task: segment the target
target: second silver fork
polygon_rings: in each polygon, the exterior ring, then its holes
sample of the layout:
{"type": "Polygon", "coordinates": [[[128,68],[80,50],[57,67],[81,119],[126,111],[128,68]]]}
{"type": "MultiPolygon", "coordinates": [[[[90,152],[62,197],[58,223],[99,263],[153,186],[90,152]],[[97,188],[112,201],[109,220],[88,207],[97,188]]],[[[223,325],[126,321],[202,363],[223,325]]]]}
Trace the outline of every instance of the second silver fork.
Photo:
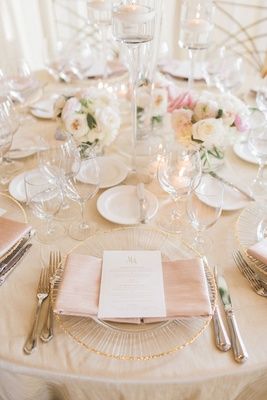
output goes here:
{"type": "Polygon", "coordinates": [[[241,273],[246,277],[250,284],[253,290],[259,295],[265,297],[267,297],[267,291],[263,286],[260,281],[257,277],[255,273],[243,257],[240,251],[236,251],[233,253],[233,257],[236,264],[241,273]]]}
{"type": "Polygon", "coordinates": [[[52,251],[50,252],[49,261],[49,296],[48,300],[49,300],[47,315],[41,331],[40,337],[43,342],[49,342],[53,337],[53,313],[52,300],[51,298],[52,296],[53,278],[55,274],[56,270],[61,262],[61,253],[58,251],[52,251]]]}

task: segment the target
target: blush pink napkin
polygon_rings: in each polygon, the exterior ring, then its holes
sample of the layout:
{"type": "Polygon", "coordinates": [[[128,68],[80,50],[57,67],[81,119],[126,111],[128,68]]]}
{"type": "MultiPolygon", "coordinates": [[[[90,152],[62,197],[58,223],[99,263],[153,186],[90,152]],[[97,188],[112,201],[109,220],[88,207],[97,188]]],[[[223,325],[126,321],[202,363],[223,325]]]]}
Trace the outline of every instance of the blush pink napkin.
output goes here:
{"type": "Polygon", "coordinates": [[[251,246],[247,249],[247,253],[256,259],[260,260],[263,263],[267,265],[267,238],[264,239],[251,246]]]}
{"type": "Polygon", "coordinates": [[[1,257],[10,249],[22,238],[31,230],[31,226],[30,225],[25,223],[19,222],[2,217],[0,217],[0,257],[1,257]]]}
{"type": "MultiPolygon", "coordinates": [[[[167,318],[145,318],[143,322],[154,322],[166,319],[174,319],[179,317],[198,316],[206,316],[211,314],[211,308],[203,264],[201,259],[197,259],[171,261],[163,263],[163,270],[164,286],[167,318]]],[[[81,316],[97,318],[101,276],[101,268],[102,260],[91,256],[78,254],[72,254],[68,256],[65,266],[63,278],[59,288],[54,310],[55,313],[61,314],[81,316]]],[[[132,319],[117,319],[116,321],[123,322],[140,323],[141,319],[130,318],[132,319]]]]}

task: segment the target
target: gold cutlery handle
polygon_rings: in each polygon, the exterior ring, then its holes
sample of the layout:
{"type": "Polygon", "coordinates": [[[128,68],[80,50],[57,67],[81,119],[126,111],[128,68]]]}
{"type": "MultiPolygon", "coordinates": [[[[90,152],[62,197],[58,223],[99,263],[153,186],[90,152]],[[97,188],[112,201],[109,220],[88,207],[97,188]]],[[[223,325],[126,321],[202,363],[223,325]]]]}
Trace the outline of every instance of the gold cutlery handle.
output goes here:
{"type": "Polygon", "coordinates": [[[44,300],[44,298],[39,298],[38,301],[35,314],[34,321],[31,332],[30,333],[26,340],[25,344],[23,348],[24,352],[28,355],[32,353],[32,351],[36,348],[37,344],[37,330],[38,326],[39,318],[40,313],[42,304],[44,300]]]}
{"type": "Polygon", "coordinates": [[[52,304],[50,296],[49,297],[49,303],[48,308],[47,317],[41,331],[40,337],[43,342],[49,342],[53,337],[53,311],[52,304]]]}
{"type": "Polygon", "coordinates": [[[214,311],[213,320],[215,335],[215,339],[216,345],[218,349],[225,352],[229,350],[231,347],[231,343],[227,332],[223,322],[219,308],[216,306],[214,311]]]}
{"type": "Polygon", "coordinates": [[[248,359],[248,354],[244,344],[242,340],[236,320],[236,319],[232,310],[227,312],[226,313],[228,323],[234,355],[235,360],[239,363],[242,363],[248,359]]]}

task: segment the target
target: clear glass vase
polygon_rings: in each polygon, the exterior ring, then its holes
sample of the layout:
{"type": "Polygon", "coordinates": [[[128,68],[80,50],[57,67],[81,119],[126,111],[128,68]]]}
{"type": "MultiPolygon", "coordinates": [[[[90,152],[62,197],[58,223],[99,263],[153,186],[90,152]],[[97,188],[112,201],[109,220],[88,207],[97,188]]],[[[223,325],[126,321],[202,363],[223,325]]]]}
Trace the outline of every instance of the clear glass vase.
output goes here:
{"type": "Polygon", "coordinates": [[[207,147],[203,145],[200,148],[200,154],[202,165],[202,170],[203,172],[207,172],[214,171],[218,169],[224,164],[225,158],[225,146],[216,146],[214,145],[207,147]]]}

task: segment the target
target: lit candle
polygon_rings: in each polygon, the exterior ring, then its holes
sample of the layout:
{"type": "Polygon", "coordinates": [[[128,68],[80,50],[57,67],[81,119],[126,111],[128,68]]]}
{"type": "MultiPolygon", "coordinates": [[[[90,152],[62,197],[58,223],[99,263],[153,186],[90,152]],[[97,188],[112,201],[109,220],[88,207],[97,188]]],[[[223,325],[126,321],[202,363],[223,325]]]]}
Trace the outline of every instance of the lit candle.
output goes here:
{"type": "Polygon", "coordinates": [[[112,5],[110,1],[108,0],[109,1],[102,0],[98,0],[100,1],[93,1],[88,3],[88,7],[92,8],[96,10],[103,11],[111,11],[112,7],[112,5]]]}
{"type": "Polygon", "coordinates": [[[206,20],[199,18],[195,18],[193,19],[185,20],[183,24],[184,29],[194,32],[199,33],[209,32],[212,28],[212,26],[210,22],[206,20]]]}
{"type": "Polygon", "coordinates": [[[155,11],[150,9],[149,7],[139,5],[135,4],[128,4],[120,6],[116,11],[115,11],[113,15],[117,18],[123,22],[136,23],[145,23],[151,21],[155,16],[155,11]]]}

